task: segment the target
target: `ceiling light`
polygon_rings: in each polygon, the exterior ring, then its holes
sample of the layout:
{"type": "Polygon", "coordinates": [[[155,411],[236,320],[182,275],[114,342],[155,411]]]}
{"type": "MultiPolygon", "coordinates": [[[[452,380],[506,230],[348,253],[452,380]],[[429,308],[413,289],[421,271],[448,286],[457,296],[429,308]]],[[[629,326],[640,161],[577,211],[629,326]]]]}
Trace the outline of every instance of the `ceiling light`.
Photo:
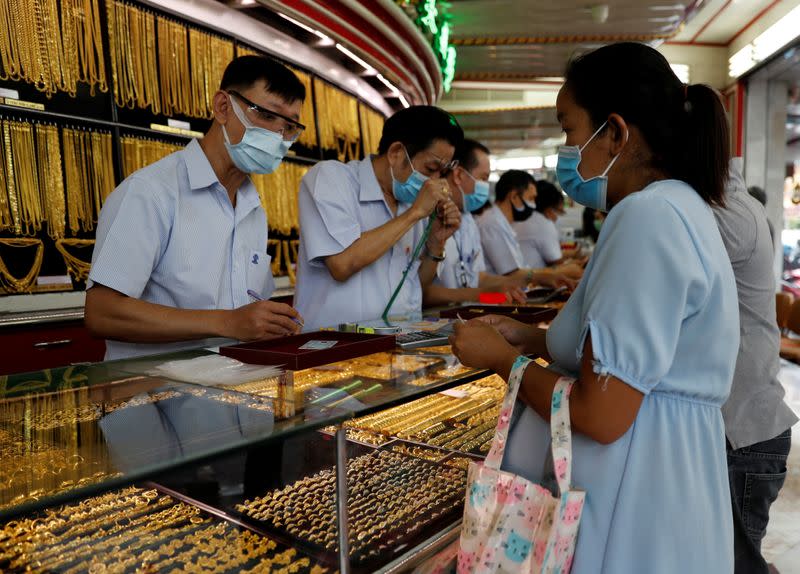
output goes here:
{"type": "Polygon", "coordinates": [[[398,96],[400,93],[398,89],[381,74],[377,74],[377,79],[387,87],[394,96],[398,96]]]}
{"type": "Polygon", "coordinates": [[[404,107],[405,108],[409,108],[410,106],[409,102],[407,100],[402,94],[399,94],[398,97],[401,103],[404,107]]]}
{"type": "Polygon", "coordinates": [[[278,12],[277,14],[288,21],[301,28],[319,37],[322,41],[324,45],[334,45],[333,41],[330,37],[319,31],[301,22],[282,13],[278,12]]]}
{"type": "Polygon", "coordinates": [[[335,47],[341,52],[360,65],[370,74],[375,74],[376,70],[369,64],[354,53],[341,44],[336,43],[335,47]]]}
{"type": "Polygon", "coordinates": [[[729,76],[734,77],[740,76],[759,63],[767,59],[800,35],[800,7],[799,5],[781,18],[761,34],[755,38],[752,42],[741,49],[729,59],[729,76]]]}
{"type": "Polygon", "coordinates": [[[500,171],[515,170],[521,170],[542,169],[544,162],[542,156],[522,156],[524,157],[500,158],[495,161],[495,168],[500,171]]]}
{"type": "Polygon", "coordinates": [[[690,78],[689,70],[690,71],[689,65],[683,64],[669,64],[672,70],[678,78],[683,84],[689,84],[690,78]]]}
{"type": "Polygon", "coordinates": [[[256,0],[240,0],[240,4],[243,6],[247,6],[256,4],[256,0]]]}

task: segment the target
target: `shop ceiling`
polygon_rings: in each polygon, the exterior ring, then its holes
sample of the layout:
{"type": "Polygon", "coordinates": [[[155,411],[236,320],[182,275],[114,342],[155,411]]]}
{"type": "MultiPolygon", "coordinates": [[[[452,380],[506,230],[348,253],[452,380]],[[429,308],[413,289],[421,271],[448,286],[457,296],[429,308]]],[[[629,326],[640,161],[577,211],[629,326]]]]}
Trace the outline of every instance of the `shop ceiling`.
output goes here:
{"type": "Polygon", "coordinates": [[[679,46],[728,46],[748,27],[781,0],[622,0],[597,3],[574,0],[452,0],[449,10],[452,26],[452,40],[459,50],[454,89],[441,100],[441,105],[455,114],[469,135],[486,142],[496,154],[524,155],[534,151],[549,154],[560,135],[553,106],[561,77],[570,57],[606,44],[618,41],[643,41],[657,47],[665,42],[679,46]]]}

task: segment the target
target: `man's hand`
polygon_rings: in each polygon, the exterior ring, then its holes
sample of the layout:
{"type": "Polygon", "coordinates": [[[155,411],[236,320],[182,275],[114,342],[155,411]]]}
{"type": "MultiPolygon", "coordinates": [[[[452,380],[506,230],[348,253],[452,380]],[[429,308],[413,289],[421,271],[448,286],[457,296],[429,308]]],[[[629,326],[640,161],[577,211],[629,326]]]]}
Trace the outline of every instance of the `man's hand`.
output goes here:
{"type": "Polygon", "coordinates": [[[296,310],[288,305],[271,301],[258,301],[231,311],[227,317],[224,336],[243,341],[270,339],[299,333],[302,325],[302,319],[296,310]],[[296,318],[300,323],[294,322],[296,318]]]}
{"type": "Polygon", "coordinates": [[[437,206],[437,216],[432,228],[428,243],[429,250],[437,255],[444,250],[444,245],[448,238],[452,236],[459,227],[461,222],[461,212],[451,199],[448,199],[437,206]]]}
{"type": "Polygon", "coordinates": [[[450,194],[446,179],[428,179],[423,185],[418,194],[411,208],[418,219],[423,219],[430,215],[438,205],[450,200],[450,194]]]}

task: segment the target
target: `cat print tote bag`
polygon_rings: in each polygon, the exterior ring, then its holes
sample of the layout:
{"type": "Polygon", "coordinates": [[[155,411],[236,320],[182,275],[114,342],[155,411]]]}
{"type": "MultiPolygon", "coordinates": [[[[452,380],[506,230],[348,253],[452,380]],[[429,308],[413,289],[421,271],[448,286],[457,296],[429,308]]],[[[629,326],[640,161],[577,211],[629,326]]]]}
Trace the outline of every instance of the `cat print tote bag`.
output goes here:
{"type": "Polygon", "coordinates": [[[568,574],[571,568],[577,535],[585,498],[585,492],[570,489],[572,463],[569,397],[574,379],[560,378],[553,391],[551,406],[551,426],[553,467],[559,491],[556,497],[547,488],[531,482],[520,476],[500,470],[513,409],[522,378],[530,360],[521,356],[514,362],[509,381],[509,389],[502,406],[494,440],[485,462],[471,462],[468,472],[467,493],[458,553],[457,568],[458,574],[518,573],[568,574]]]}

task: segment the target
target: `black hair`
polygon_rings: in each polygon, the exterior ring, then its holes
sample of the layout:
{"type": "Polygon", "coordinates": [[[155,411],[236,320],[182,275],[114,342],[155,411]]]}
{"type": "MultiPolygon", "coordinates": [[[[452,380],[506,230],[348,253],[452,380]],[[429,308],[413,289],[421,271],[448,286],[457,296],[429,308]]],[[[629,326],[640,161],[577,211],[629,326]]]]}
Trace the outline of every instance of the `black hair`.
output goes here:
{"type": "Polygon", "coordinates": [[[412,106],[397,112],[385,121],[378,149],[379,154],[385,154],[393,143],[402,142],[411,158],[421,151],[426,149],[436,140],[441,139],[446,141],[458,149],[462,144],[464,137],[463,131],[454,116],[436,106],[412,106]]]}
{"type": "Polygon", "coordinates": [[[536,183],[537,192],[536,203],[536,210],[543,213],[549,208],[553,208],[563,204],[564,200],[564,195],[555,185],[545,180],[541,180],[536,183]]]}
{"type": "Polygon", "coordinates": [[[261,79],[265,81],[267,91],[281,98],[287,103],[291,104],[297,101],[304,101],[306,97],[306,90],[304,85],[290,69],[277,61],[265,56],[245,55],[234,59],[228,65],[224,71],[219,90],[226,91],[232,89],[241,91],[250,87],[261,79]]]}
{"type": "Polygon", "coordinates": [[[535,179],[527,172],[520,170],[509,170],[502,174],[495,187],[496,202],[504,201],[511,192],[516,191],[523,193],[532,184],[536,185],[535,179]]]}
{"type": "Polygon", "coordinates": [[[626,42],[604,46],[577,58],[569,64],[565,76],[565,87],[578,105],[587,110],[595,130],[599,128],[612,113],[619,114],[628,124],[637,126],[652,153],[650,167],[663,171],[666,176],[687,182],[709,204],[722,205],[730,155],[730,146],[728,122],[720,97],[711,87],[700,84],[684,85],[676,76],[665,57],[656,50],[644,44],[626,42]]]}
{"type": "Polygon", "coordinates": [[[761,187],[755,186],[750,186],[747,191],[750,195],[759,201],[762,205],[766,206],[767,202],[767,196],[765,192],[761,187]]]}
{"type": "MultiPolygon", "coordinates": [[[[589,237],[596,243],[599,237],[599,232],[594,224],[596,211],[593,208],[585,207],[582,216],[582,231],[584,237],[589,237]]],[[[537,207],[538,205],[538,196],[537,198],[537,207]]]]}
{"type": "Polygon", "coordinates": [[[459,165],[470,171],[476,168],[478,164],[477,152],[482,152],[489,156],[491,152],[488,148],[476,140],[465,138],[460,146],[456,150],[454,157],[454,160],[458,160],[459,165]]]}

